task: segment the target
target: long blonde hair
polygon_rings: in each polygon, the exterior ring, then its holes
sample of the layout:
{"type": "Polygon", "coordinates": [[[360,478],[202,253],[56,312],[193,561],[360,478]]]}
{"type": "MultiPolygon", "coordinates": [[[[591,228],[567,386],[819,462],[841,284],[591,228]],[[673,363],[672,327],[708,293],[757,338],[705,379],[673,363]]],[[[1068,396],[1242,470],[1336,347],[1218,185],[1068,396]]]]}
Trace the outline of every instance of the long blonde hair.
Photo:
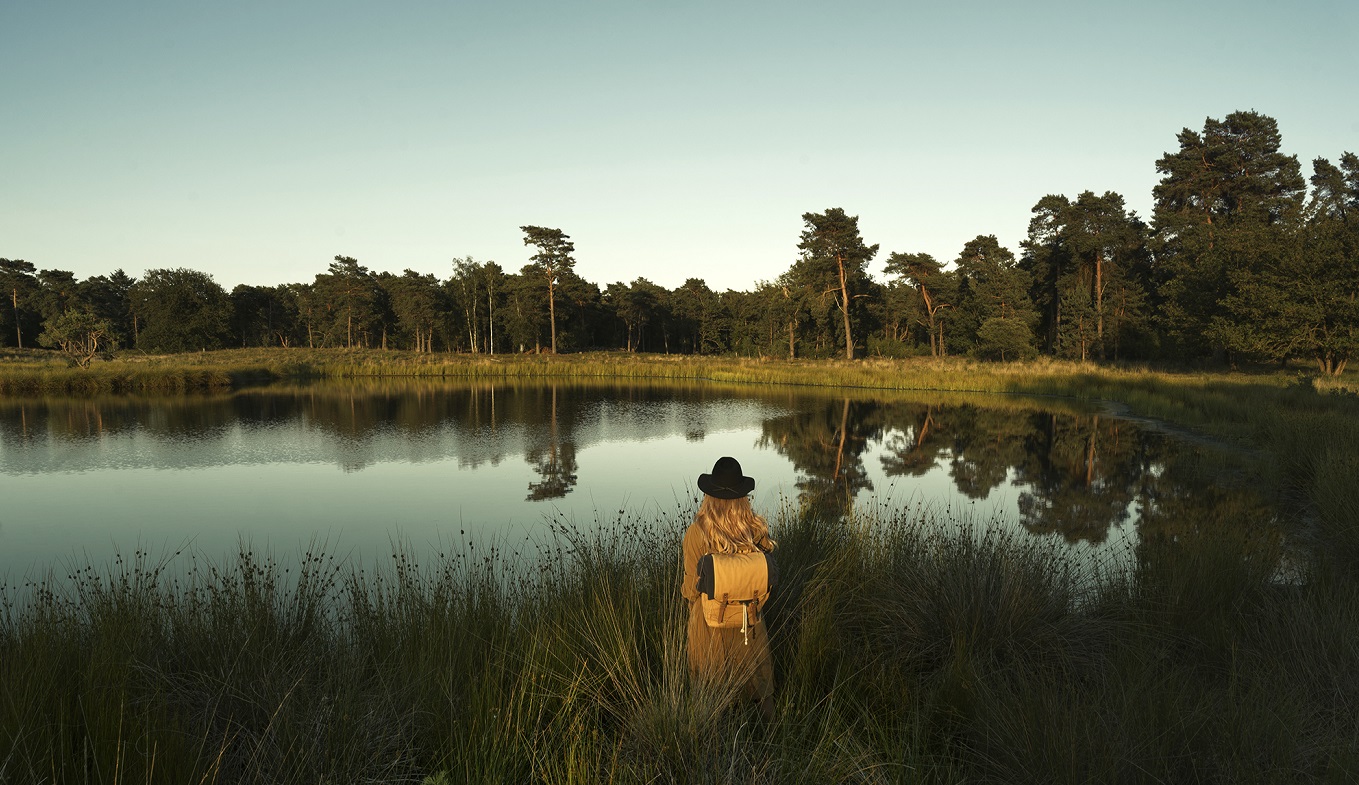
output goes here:
{"type": "Polygon", "coordinates": [[[770,536],[766,520],[754,512],[748,497],[733,499],[722,499],[705,494],[703,498],[695,520],[707,537],[710,550],[714,552],[731,553],[756,549],[768,552],[773,550],[777,544],[770,536]]]}

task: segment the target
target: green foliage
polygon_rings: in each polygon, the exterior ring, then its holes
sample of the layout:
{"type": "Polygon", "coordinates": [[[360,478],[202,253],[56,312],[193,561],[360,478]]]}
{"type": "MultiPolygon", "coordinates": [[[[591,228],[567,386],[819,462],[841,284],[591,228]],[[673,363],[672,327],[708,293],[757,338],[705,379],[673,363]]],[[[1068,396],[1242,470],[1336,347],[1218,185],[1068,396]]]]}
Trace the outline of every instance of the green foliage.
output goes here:
{"type": "Polygon", "coordinates": [[[532,267],[526,265],[519,273],[506,280],[506,302],[503,310],[506,335],[512,350],[522,353],[531,349],[536,352],[541,349],[541,344],[548,326],[548,292],[541,286],[532,267]]]}
{"type": "Polygon", "coordinates": [[[702,279],[688,278],[683,285],[670,294],[670,309],[676,319],[677,336],[676,347],[681,351],[694,354],[710,354],[723,352],[727,345],[726,335],[730,330],[721,300],[702,279]]]}
{"type": "MultiPolygon", "coordinates": [[[[444,296],[445,292],[433,274],[422,275],[408,268],[401,277],[382,274],[378,279],[379,285],[385,290],[405,346],[417,352],[432,352],[435,334],[445,322],[445,315],[451,310],[444,296]]],[[[475,297],[475,303],[480,306],[480,297],[475,297]]]]}
{"type": "Polygon", "coordinates": [[[130,287],[128,297],[140,325],[136,343],[140,348],[158,352],[188,352],[222,348],[230,334],[231,302],[229,295],[208,274],[184,268],[148,270],[141,280],[130,287]]]}
{"type": "Polygon", "coordinates": [[[629,351],[669,351],[670,335],[675,331],[676,318],[672,310],[669,293],[663,288],[644,278],[639,277],[630,284],[617,283],[610,286],[608,292],[611,307],[615,315],[623,324],[625,331],[625,348],[629,351]]]}
{"type": "Polygon", "coordinates": [[[537,278],[547,291],[549,316],[550,346],[553,353],[557,352],[556,290],[568,274],[573,273],[575,261],[573,255],[574,245],[566,234],[559,229],[534,226],[520,226],[524,236],[524,244],[536,246],[537,250],[531,258],[531,263],[523,269],[523,274],[537,278]]]}
{"type": "Polygon", "coordinates": [[[563,275],[557,291],[557,302],[562,314],[558,324],[560,348],[566,351],[578,351],[598,346],[600,341],[597,335],[603,332],[601,325],[606,320],[606,312],[598,286],[582,278],[572,270],[563,275]]]}
{"type": "Polygon", "coordinates": [[[1227,313],[1212,317],[1215,332],[1228,336],[1228,347],[1249,357],[1282,363],[1295,356],[1312,356],[1322,373],[1334,375],[1343,371],[1350,356],[1359,348],[1359,219],[1354,207],[1359,203],[1359,158],[1349,153],[1342,157],[1343,170],[1320,158],[1314,162],[1314,194],[1305,223],[1289,229],[1287,241],[1255,266],[1241,266],[1227,272],[1233,290],[1222,301],[1227,313]]]}
{"type": "Polygon", "coordinates": [[[1157,170],[1164,176],[1154,190],[1155,250],[1164,276],[1160,294],[1165,300],[1164,317],[1167,333],[1188,348],[1205,339],[1218,351],[1238,350],[1250,341],[1242,332],[1249,324],[1251,315],[1233,307],[1241,281],[1280,261],[1301,223],[1305,186],[1296,157],[1280,153],[1281,138],[1275,119],[1253,112],[1234,112],[1222,121],[1206,118],[1202,135],[1186,128],[1179,135],[1180,149],[1157,161],[1157,170]]]}
{"type": "Polygon", "coordinates": [[[1028,325],[1020,318],[995,316],[985,319],[978,328],[973,353],[978,357],[1003,361],[1010,360],[1030,360],[1038,354],[1034,346],[1034,334],[1028,325]]]}
{"type": "Polygon", "coordinates": [[[371,272],[354,258],[337,255],[329,266],[327,273],[317,275],[311,289],[313,302],[305,308],[309,332],[315,331],[321,335],[318,345],[341,345],[347,348],[376,346],[382,333],[381,292],[371,272]]]}
{"type": "Polygon", "coordinates": [[[848,216],[842,208],[831,208],[823,213],[806,213],[802,216],[805,226],[799,243],[800,259],[794,266],[791,274],[798,284],[808,288],[810,293],[823,299],[829,294],[840,313],[845,359],[854,359],[854,342],[851,312],[854,299],[863,296],[867,277],[866,266],[878,252],[879,245],[866,246],[859,231],[857,216],[848,216]]]}
{"type": "Polygon", "coordinates": [[[81,297],[79,283],[72,272],[60,270],[40,270],[36,276],[39,284],[38,307],[44,322],[54,318],[67,311],[87,304],[81,297]]]}
{"type": "Polygon", "coordinates": [[[0,345],[12,345],[21,349],[25,346],[24,336],[28,335],[28,342],[31,346],[40,322],[40,315],[38,311],[39,283],[35,275],[36,269],[32,263],[22,260],[0,259],[0,312],[0,345]]]}
{"type": "Polygon", "coordinates": [[[992,319],[1016,321],[1015,327],[993,324],[988,333],[989,339],[1021,340],[1024,335],[1021,325],[1029,331],[1029,345],[1006,344],[1015,357],[1031,355],[1032,326],[1038,318],[1028,295],[1029,281],[1027,273],[1017,266],[1013,253],[1001,246],[994,235],[980,235],[966,243],[955,264],[958,287],[953,299],[954,306],[947,319],[952,327],[952,344],[957,349],[985,356],[996,348],[993,344],[982,349],[980,331],[982,325],[992,319]]]}
{"type": "Polygon", "coordinates": [[[112,347],[112,337],[113,329],[108,322],[86,310],[71,310],[48,321],[46,329],[39,337],[39,342],[45,346],[56,347],[82,368],[87,368],[95,357],[107,353],[112,347]]]}
{"type": "Polygon", "coordinates": [[[494,262],[479,263],[469,256],[463,259],[453,259],[453,276],[447,283],[448,297],[441,303],[457,314],[458,329],[451,330],[451,335],[459,336],[458,341],[449,340],[450,345],[464,346],[474,354],[483,353],[494,354],[505,341],[504,337],[506,321],[503,306],[507,291],[512,284],[500,266],[494,262]],[[501,335],[497,341],[497,326],[501,335]],[[461,343],[464,336],[467,343],[461,343]]]}
{"type": "Polygon", "coordinates": [[[299,301],[296,289],[290,286],[264,287],[239,285],[231,292],[232,312],[232,341],[242,347],[263,347],[278,346],[286,348],[298,342],[300,322],[299,301]]]}
{"type": "Polygon", "coordinates": [[[131,309],[130,294],[136,280],[129,276],[120,268],[109,275],[92,277],[80,282],[77,287],[78,299],[95,314],[108,322],[111,327],[113,343],[118,346],[134,346],[137,329],[131,309]]]}
{"type": "Polygon", "coordinates": [[[1087,190],[1073,202],[1063,196],[1047,195],[1034,206],[1021,267],[1029,273],[1034,303],[1040,310],[1045,349],[1056,356],[1079,359],[1120,357],[1120,350],[1145,329],[1147,296],[1151,286],[1146,244],[1146,228],[1134,214],[1125,210],[1123,196],[1109,191],[1100,197],[1087,190]]]}
{"type": "Polygon", "coordinates": [[[889,338],[877,335],[869,335],[866,344],[866,356],[893,359],[903,359],[922,356],[923,350],[918,345],[904,340],[889,338]]]}
{"type": "Polygon", "coordinates": [[[946,354],[943,336],[943,330],[948,309],[953,308],[957,293],[957,274],[943,272],[941,264],[928,254],[918,253],[914,254],[892,253],[883,272],[917,288],[922,314],[916,315],[915,320],[925,327],[932,356],[938,357],[946,354]]]}

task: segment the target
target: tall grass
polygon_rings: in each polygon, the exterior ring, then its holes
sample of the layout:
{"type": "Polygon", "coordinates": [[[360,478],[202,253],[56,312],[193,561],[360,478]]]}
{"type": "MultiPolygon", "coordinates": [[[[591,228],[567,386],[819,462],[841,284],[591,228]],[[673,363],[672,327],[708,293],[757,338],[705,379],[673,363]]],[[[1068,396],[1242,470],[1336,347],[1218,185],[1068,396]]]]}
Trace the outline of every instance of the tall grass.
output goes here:
{"type": "Polygon", "coordinates": [[[1045,782],[1349,782],[1359,771],[1359,647],[1359,592],[1352,581],[1322,574],[1301,585],[1280,585],[1273,579],[1271,545],[1204,531],[1202,542],[1146,543],[1125,568],[1070,563],[1057,542],[1020,537],[923,511],[881,511],[846,522],[789,510],[775,520],[783,585],[768,614],[778,682],[776,718],[766,723],[753,706],[731,705],[736,685],[691,685],[683,655],[684,609],[678,593],[679,539],[686,511],[645,520],[627,515],[586,532],[566,525],[526,556],[522,544],[466,542],[423,563],[401,548],[379,564],[343,563],[317,550],[283,562],[243,549],[233,564],[216,566],[190,554],[168,562],[139,553],[106,569],[88,568],[7,590],[0,606],[0,782],[544,782],[1045,782]]]}
{"type": "MultiPolygon", "coordinates": [[[[1051,361],[1028,363],[982,363],[961,359],[784,360],[722,356],[666,355],[602,352],[561,355],[480,355],[417,353],[400,350],[288,349],[245,349],[166,355],[122,352],[114,359],[81,370],[52,353],[32,352],[0,360],[0,394],[166,391],[229,387],[269,380],[398,377],[436,379],[507,379],[584,378],[697,380],[765,384],[792,384],[874,389],[923,389],[965,392],[1003,392],[1026,388],[1031,392],[1065,394],[1070,376],[1119,382],[1148,377],[1148,372],[1051,361]]],[[[1162,379],[1227,378],[1161,374],[1162,379]]]]}

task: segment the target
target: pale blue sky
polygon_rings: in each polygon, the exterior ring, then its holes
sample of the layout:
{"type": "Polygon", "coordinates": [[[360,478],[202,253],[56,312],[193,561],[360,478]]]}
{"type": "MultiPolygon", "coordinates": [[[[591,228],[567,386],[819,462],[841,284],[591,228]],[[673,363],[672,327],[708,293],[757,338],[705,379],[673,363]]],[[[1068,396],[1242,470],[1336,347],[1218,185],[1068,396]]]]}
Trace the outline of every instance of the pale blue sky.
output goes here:
{"type": "Polygon", "coordinates": [[[1176,145],[1176,132],[1241,108],[1272,115],[1308,175],[1312,158],[1359,150],[1359,2],[954,2],[460,2],[86,2],[3,0],[0,17],[0,255],[87,275],[181,266],[210,272],[222,286],[310,281],[337,253],[356,257],[371,269],[451,275],[450,259],[469,255],[517,271],[528,259],[519,225],[559,226],[576,241],[577,272],[600,285],[643,276],[670,288],[697,276],[716,289],[745,289],[781,274],[795,258],[802,213],[838,206],[858,216],[866,242],[881,244],[875,274],[890,251],[926,251],[947,262],[976,234],[995,234],[1016,253],[1034,203],[1045,194],[1116,190],[1144,217],[1150,212],[1155,160],[1176,145]]]}

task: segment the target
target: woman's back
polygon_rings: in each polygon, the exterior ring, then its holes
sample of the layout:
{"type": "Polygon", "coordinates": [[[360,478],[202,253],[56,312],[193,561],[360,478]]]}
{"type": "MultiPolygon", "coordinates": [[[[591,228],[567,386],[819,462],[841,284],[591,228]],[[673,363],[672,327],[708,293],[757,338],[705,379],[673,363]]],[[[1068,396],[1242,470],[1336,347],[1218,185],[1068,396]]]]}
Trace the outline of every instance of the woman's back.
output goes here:
{"type": "Polygon", "coordinates": [[[777,544],[770,536],[766,521],[754,512],[747,496],[755,481],[743,476],[738,463],[732,458],[723,458],[715,465],[713,475],[700,475],[699,486],[705,494],[695,519],[685,532],[682,549],[684,571],[681,592],[689,604],[687,645],[690,669],[699,678],[709,682],[728,683],[746,698],[757,701],[767,715],[772,714],[773,675],[767,631],[761,618],[746,629],[710,626],[702,611],[698,587],[698,562],[707,553],[771,552],[777,544]]]}

